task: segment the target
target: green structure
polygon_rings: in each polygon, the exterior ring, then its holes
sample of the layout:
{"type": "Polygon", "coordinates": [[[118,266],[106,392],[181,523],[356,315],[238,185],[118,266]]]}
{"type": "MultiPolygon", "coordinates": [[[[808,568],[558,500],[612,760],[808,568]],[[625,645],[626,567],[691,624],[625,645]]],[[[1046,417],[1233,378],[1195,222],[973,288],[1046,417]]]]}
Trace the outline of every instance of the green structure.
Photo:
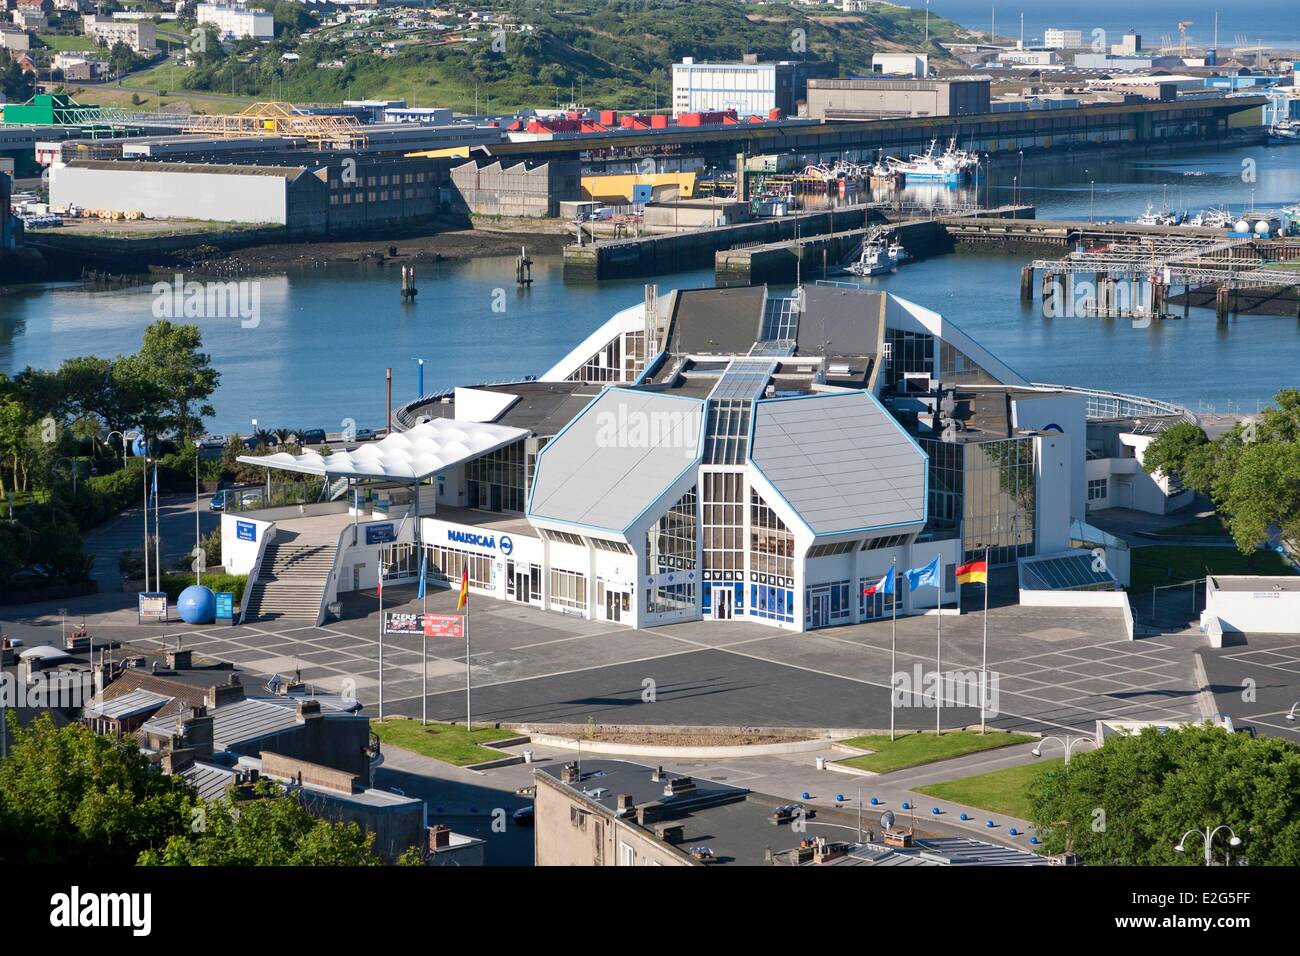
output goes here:
{"type": "Polygon", "coordinates": [[[38,94],[23,104],[6,104],[3,109],[3,125],[78,127],[84,136],[93,137],[121,135],[122,130],[114,128],[108,124],[122,121],[124,117],[120,110],[93,105],[81,105],[66,93],[38,94]]]}

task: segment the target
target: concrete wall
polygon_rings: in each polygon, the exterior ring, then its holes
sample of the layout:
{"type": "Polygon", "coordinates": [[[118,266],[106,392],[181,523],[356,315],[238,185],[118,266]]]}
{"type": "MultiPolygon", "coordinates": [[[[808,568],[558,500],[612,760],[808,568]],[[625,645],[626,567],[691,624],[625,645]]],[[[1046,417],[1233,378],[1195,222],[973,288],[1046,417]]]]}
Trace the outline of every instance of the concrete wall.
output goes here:
{"type": "Polygon", "coordinates": [[[631,848],[632,865],[656,865],[679,866],[692,865],[687,857],[639,828],[606,815],[599,805],[588,803],[545,775],[535,773],[536,791],[534,807],[535,866],[615,866],[621,864],[620,844],[631,848]]]}
{"type": "MultiPolygon", "coordinates": [[[[1270,586],[1268,578],[1253,578],[1257,583],[1252,590],[1222,590],[1215,576],[1207,577],[1205,619],[1216,621],[1223,632],[1300,634],[1300,590],[1275,590],[1270,586]]],[[[1283,577],[1280,581],[1294,585],[1295,577],[1283,577]]],[[[1232,581],[1231,577],[1221,576],[1221,580],[1232,581]]]]}
{"type": "Polygon", "coordinates": [[[941,81],[894,79],[822,79],[809,81],[805,116],[820,119],[865,119],[897,117],[967,115],[988,113],[990,109],[990,85],[987,80],[955,81],[941,81]]]}
{"type": "Polygon", "coordinates": [[[138,211],[151,218],[180,218],[226,222],[288,224],[288,182],[283,176],[120,169],[106,169],[69,166],[52,166],[50,172],[50,205],[62,207],[73,205],[89,208],[109,208],[122,211],[138,211]]]}

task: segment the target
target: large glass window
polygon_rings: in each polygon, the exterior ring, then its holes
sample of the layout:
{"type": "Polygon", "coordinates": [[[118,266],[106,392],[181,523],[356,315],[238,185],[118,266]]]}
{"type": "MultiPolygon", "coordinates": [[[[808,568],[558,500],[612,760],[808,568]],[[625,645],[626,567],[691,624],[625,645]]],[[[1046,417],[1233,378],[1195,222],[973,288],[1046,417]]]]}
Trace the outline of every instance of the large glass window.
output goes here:
{"type": "Polygon", "coordinates": [[[505,511],[521,513],[525,510],[525,466],[524,442],[520,440],[470,461],[466,467],[468,507],[491,511],[505,511]]]}
{"type": "Polygon", "coordinates": [[[940,505],[947,501],[958,502],[965,560],[982,557],[987,548],[990,562],[998,565],[1011,563],[1018,557],[1033,554],[1036,515],[1034,449],[1032,436],[984,442],[961,443],[925,442],[926,449],[931,455],[931,493],[932,513],[937,519],[940,505]]]}
{"type": "Polygon", "coordinates": [[[580,573],[553,568],[550,573],[550,581],[551,587],[550,600],[553,605],[573,608],[584,611],[587,609],[587,578],[580,573]]]}
{"type": "Polygon", "coordinates": [[[647,613],[658,613],[695,608],[698,535],[697,515],[698,499],[696,488],[692,487],[648,530],[646,548],[646,575],[653,579],[653,585],[647,589],[647,613]]]}
{"type": "Polygon", "coordinates": [[[744,474],[737,472],[706,472],[702,477],[703,499],[703,580],[708,581],[744,580],[744,474]]]}
{"type": "Polygon", "coordinates": [[[934,337],[926,333],[919,333],[894,329],[886,329],[885,342],[885,358],[886,386],[892,386],[901,380],[907,373],[925,373],[933,375],[935,371],[934,358],[934,337]]]}
{"type": "Polygon", "coordinates": [[[429,545],[427,548],[429,556],[428,578],[439,583],[459,585],[464,570],[468,565],[470,585],[486,589],[492,588],[492,571],[493,557],[438,545],[429,545]]]}
{"type": "Polygon", "coordinates": [[[750,556],[751,580],[756,579],[761,583],[771,583],[791,587],[793,583],[794,536],[776,514],[756,492],[751,489],[750,504],[751,515],[750,556]]]}

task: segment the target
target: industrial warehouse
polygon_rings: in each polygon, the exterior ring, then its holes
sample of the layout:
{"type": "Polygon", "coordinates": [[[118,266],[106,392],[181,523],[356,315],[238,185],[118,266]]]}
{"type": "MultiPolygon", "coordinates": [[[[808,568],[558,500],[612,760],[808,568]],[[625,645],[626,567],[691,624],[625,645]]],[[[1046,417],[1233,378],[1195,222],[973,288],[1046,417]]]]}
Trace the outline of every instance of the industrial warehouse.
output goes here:
{"type": "Polygon", "coordinates": [[[466,575],[473,594],[640,628],[684,621],[745,619],[797,631],[933,610],[958,601],[955,566],[971,559],[1020,568],[1022,601],[1054,591],[1056,603],[1113,603],[1127,577],[1126,557],[1116,542],[1094,533],[1085,521],[1095,486],[1129,483],[1132,505],[1159,511],[1182,490],[1162,476],[1112,465],[1108,456],[1140,461],[1141,444],[1114,438],[1140,431],[1145,438],[1188,415],[1181,408],[1145,399],[1027,381],[935,312],[893,295],[827,285],[808,285],[783,298],[762,287],[676,291],[662,296],[649,285],[643,303],[616,314],[538,379],[453,388],[394,411],[395,434],[346,452],[246,456],[240,461],[265,468],[271,490],[278,471],[317,476],[336,500],[222,516],[223,564],[254,577],[248,613],[294,614],[320,622],[342,593],[418,577],[423,560],[433,581],[450,586],[466,575]],[[936,562],[945,570],[941,588],[917,590],[879,585],[892,574],[936,562]],[[322,563],[317,578],[278,580],[275,569],[299,559],[308,541],[322,563]]]}

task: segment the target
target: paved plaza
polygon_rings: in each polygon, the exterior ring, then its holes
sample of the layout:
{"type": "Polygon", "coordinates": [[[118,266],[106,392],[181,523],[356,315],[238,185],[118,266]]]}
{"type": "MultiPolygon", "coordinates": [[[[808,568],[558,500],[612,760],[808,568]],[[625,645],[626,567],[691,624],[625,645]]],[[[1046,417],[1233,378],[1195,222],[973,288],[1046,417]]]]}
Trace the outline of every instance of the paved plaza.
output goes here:
{"type": "MultiPolygon", "coordinates": [[[[752,623],[703,621],[643,630],[574,618],[513,604],[472,597],[471,664],[475,721],[882,728],[889,726],[890,621],[797,634],[752,623]]],[[[1205,640],[1194,635],[1127,640],[1119,611],[1008,606],[994,608],[989,615],[989,670],[997,677],[997,727],[1019,730],[1092,732],[1097,718],[1168,721],[1193,719],[1201,715],[1195,653],[1205,640]]],[[[133,613],[120,607],[90,615],[94,636],[153,650],[179,642],[202,656],[236,665],[254,682],[296,672],[315,690],[354,694],[376,714],[380,695],[378,598],[371,591],[346,596],[342,618],[319,628],[286,621],[234,626],[136,626],[133,613]]],[[[463,719],[465,709],[465,641],[431,638],[427,658],[428,716],[435,719],[463,719]]],[[[384,638],[384,712],[420,716],[424,680],[419,637],[384,638]]],[[[978,671],[981,659],[982,613],[970,612],[943,617],[943,671],[978,671]]],[[[898,619],[897,670],[908,674],[935,670],[936,618],[932,615],[898,619]]],[[[59,640],[58,616],[36,612],[9,618],[8,630],[32,643],[59,640]]],[[[898,710],[898,727],[933,728],[934,708],[918,704],[898,710]]],[[[413,587],[387,587],[385,610],[419,611],[413,587]]],[[[946,727],[978,723],[978,713],[949,700],[942,716],[946,727]]],[[[430,612],[454,612],[455,594],[436,590],[427,599],[430,612]]],[[[114,596],[101,595],[98,601],[110,607],[114,596]]]]}

